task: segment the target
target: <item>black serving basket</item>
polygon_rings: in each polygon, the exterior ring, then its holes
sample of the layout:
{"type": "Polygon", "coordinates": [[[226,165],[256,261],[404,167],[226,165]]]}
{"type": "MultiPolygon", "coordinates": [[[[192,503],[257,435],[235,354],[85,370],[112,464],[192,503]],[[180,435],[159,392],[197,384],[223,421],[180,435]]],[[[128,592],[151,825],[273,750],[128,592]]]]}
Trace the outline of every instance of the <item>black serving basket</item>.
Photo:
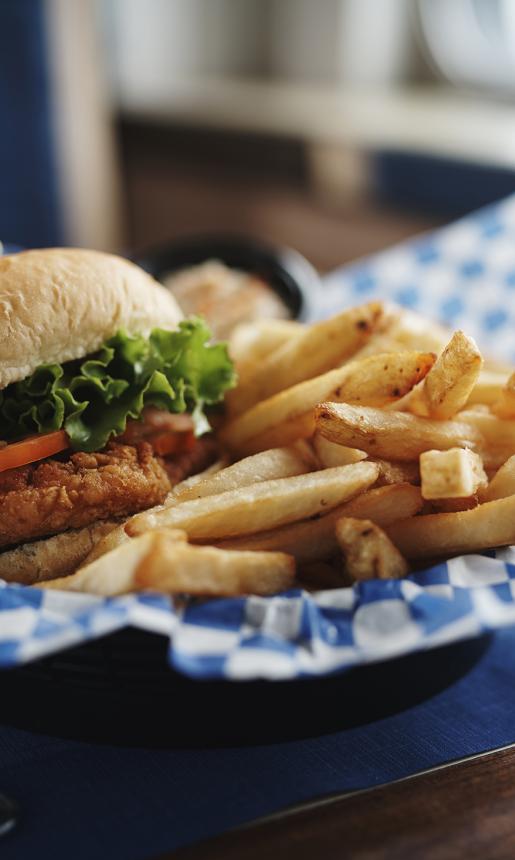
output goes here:
{"type": "Polygon", "coordinates": [[[237,235],[205,235],[171,241],[134,256],[132,260],[157,279],[161,280],[168,275],[212,259],[220,261],[230,268],[238,269],[260,277],[277,293],[288,309],[292,318],[302,320],[309,319],[315,300],[315,295],[320,286],[320,280],[315,270],[308,260],[295,250],[287,248],[277,248],[249,237],[237,235]]]}
{"type": "Polygon", "coordinates": [[[84,741],[119,745],[173,748],[251,745],[289,741],[339,731],[393,714],[419,703],[440,692],[470,670],[488,649],[491,638],[483,637],[373,665],[367,665],[322,678],[285,681],[247,681],[192,680],[174,671],[168,662],[169,641],[164,636],[128,628],[16,669],[0,672],[0,700],[2,704],[2,722],[26,730],[84,741]]]}

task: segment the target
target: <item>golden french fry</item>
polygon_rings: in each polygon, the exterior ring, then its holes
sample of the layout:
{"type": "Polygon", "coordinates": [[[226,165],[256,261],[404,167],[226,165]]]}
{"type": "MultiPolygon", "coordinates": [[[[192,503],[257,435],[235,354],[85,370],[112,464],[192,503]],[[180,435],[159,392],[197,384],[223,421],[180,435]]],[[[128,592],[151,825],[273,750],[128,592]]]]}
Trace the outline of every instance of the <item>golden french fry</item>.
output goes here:
{"type": "MultiPolygon", "coordinates": [[[[482,356],[474,340],[466,335],[461,331],[456,331],[448,344],[427,375],[420,389],[420,397],[423,407],[422,414],[443,420],[451,418],[464,407],[476,383],[483,364],[482,356]]],[[[418,404],[418,399],[414,397],[414,405],[418,404]]]]}
{"type": "Polygon", "coordinates": [[[492,406],[492,411],[501,418],[513,419],[515,416],[515,372],[508,379],[502,388],[498,399],[492,406]]]}
{"type": "Polygon", "coordinates": [[[355,448],[351,448],[332,442],[324,437],[320,434],[316,433],[313,439],[313,446],[321,468],[327,468],[346,465],[353,463],[359,462],[367,458],[367,453],[355,448]]]}
{"type": "Polygon", "coordinates": [[[371,303],[344,311],[334,317],[306,327],[300,335],[286,343],[259,364],[252,376],[246,379],[245,385],[229,391],[226,399],[231,413],[238,414],[244,412],[257,403],[285,389],[326,372],[344,363],[366,342],[380,321],[382,314],[382,305],[376,301],[371,303]]]}
{"type": "Polygon", "coordinates": [[[500,418],[490,412],[487,407],[476,406],[458,413],[457,420],[465,422],[471,427],[474,432],[479,432],[483,438],[483,448],[481,452],[485,468],[499,467],[510,457],[515,453],[515,421],[500,418]]]}
{"type": "Polygon", "coordinates": [[[485,404],[491,406],[497,402],[501,397],[502,391],[508,380],[506,373],[491,371],[483,368],[469,396],[466,406],[468,408],[476,404],[485,404]]]}
{"type": "Polygon", "coordinates": [[[402,578],[410,572],[407,562],[382,529],[370,520],[357,519],[344,517],[338,520],[335,527],[336,537],[343,555],[345,571],[354,581],[362,581],[376,578],[383,579],[402,578]]]}
{"type": "Polygon", "coordinates": [[[316,519],[305,520],[256,534],[217,542],[219,547],[230,550],[242,549],[268,551],[272,550],[286,552],[294,556],[298,562],[309,562],[331,557],[338,549],[335,533],[335,523],[342,515],[363,519],[370,519],[382,527],[390,524],[398,519],[414,516],[421,509],[423,501],[420,493],[420,489],[409,484],[396,484],[369,490],[361,494],[349,502],[339,506],[329,513],[316,519]]]}
{"type": "Polygon", "coordinates": [[[381,406],[403,396],[426,375],[434,361],[434,355],[415,352],[370,356],[294,386],[258,404],[226,425],[220,435],[221,441],[230,449],[240,453],[250,453],[291,443],[296,438],[305,438],[311,435],[314,429],[313,408],[322,401],[329,400],[336,402],[362,403],[372,406],[381,406]],[[303,436],[294,436],[299,432],[303,436]]]}
{"type": "Polygon", "coordinates": [[[303,324],[293,320],[265,319],[238,325],[231,333],[228,346],[230,355],[234,362],[238,377],[238,383],[240,387],[244,386],[246,381],[254,372],[258,363],[266,359],[276,350],[303,332],[305,328],[303,324]]]}
{"type": "Polygon", "coordinates": [[[483,439],[479,430],[464,421],[441,421],[419,417],[408,413],[389,412],[378,409],[363,407],[357,407],[341,403],[321,403],[316,410],[316,424],[320,433],[331,440],[352,447],[356,447],[366,451],[373,456],[401,461],[418,459],[420,454],[433,448],[444,450],[455,447],[461,447],[482,450],[483,439]]]}
{"type": "Polygon", "coordinates": [[[138,589],[150,589],[176,594],[184,593],[203,596],[232,596],[248,594],[269,595],[288,589],[293,585],[295,574],[295,562],[292,557],[282,553],[229,552],[212,547],[193,546],[171,540],[165,532],[155,532],[152,544],[144,557],[140,560],[136,573],[136,584],[138,589]]]}
{"type": "Polygon", "coordinates": [[[481,488],[485,488],[488,482],[481,458],[478,454],[467,449],[459,448],[453,448],[444,451],[436,450],[430,450],[420,454],[421,491],[424,499],[459,499],[473,496],[481,488]]]}
{"type": "Polygon", "coordinates": [[[77,568],[84,567],[102,556],[115,549],[130,539],[125,530],[125,521],[104,536],[94,545],[89,553],[84,559],[81,564],[76,566],[77,568]]]}
{"type": "Polygon", "coordinates": [[[27,585],[34,584],[53,578],[66,576],[74,572],[94,547],[103,542],[107,536],[117,530],[117,520],[97,523],[80,529],[76,529],[41,540],[28,543],[0,553],[0,579],[9,582],[15,582],[27,585]]]}
{"type": "Polygon", "coordinates": [[[377,478],[379,469],[375,465],[364,462],[343,467],[314,472],[298,476],[267,481],[216,495],[184,502],[176,506],[149,513],[145,512],[136,515],[127,522],[126,529],[128,534],[133,536],[151,529],[169,527],[185,529],[191,539],[220,538],[253,533],[319,514],[343,503],[361,491],[369,488],[377,478]]]}
{"type": "Polygon", "coordinates": [[[368,461],[376,463],[379,466],[380,472],[377,485],[404,483],[420,484],[420,472],[418,463],[414,461],[396,462],[370,457],[368,461]]]}
{"type": "Polygon", "coordinates": [[[251,322],[241,323],[232,330],[228,342],[229,352],[233,361],[237,364],[250,362],[265,358],[273,351],[292,338],[297,336],[305,330],[305,325],[299,321],[284,319],[262,319],[251,322]]]}
{"type": "Polygon", "coordinates": [[[355,359],[378,353],[387,352],[397,352],[414,350],[434,352],[438,354],[443,350],[449,339],[450,332],[438,324],[415,312],[392,305],[386,304],[382,318],[368,342],[355,355],[355,359]]]}
{"type": "Polygon", "coordinates": [[[175,492],[176,502],[181,503],[187,500],[210,496],[253,484],[274,479],[283,478],[304,474],[310,470],[311,464],[300,454],[298,449],[292,448],[277,448],[268,450],[238,461],[213,475],[191,486],[175,492]]]}
{"type": "MultiPolygon", "coordinates": [[[[80,569],[74,574],[39,584],[38,587],[47,589],[85,592],[105,596],[114,596],[138,590],[137,573],[139,564],[151,548],[155,539],[155,533],[147,533],[134,540],[128,540],[80,569]]],[[[172,530],[166,533],[171,541],[186,541],[186,533],[176,530],[172,530]]]]}
{"type": "Polygon", "coordinates": [[[398,522],[385,529],[390,538],[405,557],[411,560],[433,558],[477,551],[511,544],[515,542],[515,494],[506,498],[484,503],[471,510],[454,513],[442,513],[420,516],[398,522]]]}
{"type": "Polygon", "coordinates": [[[479,494],[481,502],[487,502],[506,497],[515,494],[515,455],[509,458],[498,470],[486,488],[480,490],[479,494]]]}
{"type": "Polygon", "coordinates": [[[220,458],[202,471],[187,478],[175,485],[165,501],[165,505],[185,490],[189,489],[204,480],[209,478],[228,466],[230,461],[226,456],[220,458]]]}

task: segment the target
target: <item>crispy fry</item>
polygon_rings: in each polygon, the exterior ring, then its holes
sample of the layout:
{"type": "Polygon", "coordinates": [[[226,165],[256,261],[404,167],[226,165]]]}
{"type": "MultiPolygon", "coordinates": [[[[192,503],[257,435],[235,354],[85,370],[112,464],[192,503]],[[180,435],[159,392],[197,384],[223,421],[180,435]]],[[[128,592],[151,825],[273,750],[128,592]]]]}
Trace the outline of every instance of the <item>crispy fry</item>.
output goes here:
{"type": "Polygon", "coordinates": [[[421,315],[409,310],[388,304],[384,308],[383,316],[368,342],[355,354],[355,358],[360,358],[366,356],[384,352],[396,352],[418,350],[434,352],[438,354],[443,350],[449,339],[450,332],[438,324],[421,315]]]}
{"type": "Polygon", "coordinates": [[[479,494],[481,502],[491,501],[509,496],[515,494],[515,455],[507,460],[499,469],[486,488],[482,489],[479,494]]]}
{"type": "Polygon", "coordinates": [[[332,442],[324,437],[320,434],[316,433],[313,439],[313,445],[321,468],[329,468],[339,466],[346,465],[363,460],[367,458],[367,453],[355,448],[351,448],[332,442]]]}
{"type": "Polygon", "coordinates": [[[486,404],[491,406],[497,402],[501,396],[502,390],[506,384],[508,379],[506,373],[491,371],[483,368],[470,394],[466,405],[467,408],[476,404],[486,404]]]}
{"type": "Polygon", "coordinates": [[[448,344],[427,375],[420,389],[414,392],[412,410],[426,416],[443,420],[451,418],[464,407],[476,383],[483,364],[482,356],[473,339],[467,336],[461,331],[456,331],[448,344]]]}
{"type": "Polygon", "coordinates": [[[276,349],[281,346],[288,340],[301,334],[305,328],[304,324],[294,320],[282,319],[261,319],[251,322],[241,323],[234,328],[230,334],[228,346],[231,357],[236,364],[250,362],[263,359],[276,349]]]}
{"type": "Polygon", "coordinates": [[[341,504],[372,485],[378,477],[378,466],[364,462],[348,466],[263,482],[209,497],[187,501],[173,507],[139,515],[130,519],[126,526],[127,533],[133,536],[154,528],[169,527],[185,529],[191,539],[222,538],[257,532],[319,514],[341,504]]]}
{"type": "Polygon", "coordinates": [[[93,593],[104,596],[112,596],[140,590],[157,590],[172,594],[186,593],[207,596],[229,596],[250,593],[266,595],[287,589],[294,583],[295,565],[293,558],[282,553],[260,553],[242,552],[230,553],[211,547],[198,547],[187,545],[185,533],[178,531],[153,531],[124,544],[72,575],[40,585],[46,588],[93,593]]]}
{"type": "Polygon", "coordinates": [[[276,350],[303,332],[305,328],[303,324],[293,320],[266,319],[238,325],[232,332],[229,341],[229,352],[235,364],[240,386],[244,385],[246,380],[255,370],[257,364],[268,357],[276,350]]]}
{"type": "Polygon", "coordinates": [[[241,460],[211,476],[189,487],[183,489],[175,493],[175,500],[181,503],[189,499],[202,498],[264,481],[304,474],[310,470],[310,463],[300,454],[298,449],[293,448],[277,448],[268,450],[241,460]]]}
{"type": "Polygon", "coordinates": [[[328,400],[380,406],[400,398],[424,377],[434,363],[434,355],[414,352],[371,356],[292,387],[258,404],[226,425],[221,432],[221,440],[228,448],[240,453],[250,453],[291,443],[296,438],[305,438],[311,435],[314,429],[313,409],[321,401],[328,400]]]}
{"type": "Polygon", "coordinates": [[[147,554],[140,560],[136,573],[136,584],[138,589],[149,589],[178,594],[182,593],[204,596],[231,596],[248,594],[269,595],[288,589],[293,585],[295,574],[295,563],[293,558],[283,553],[228,552],[212,547],[193,546],[170,540],[166,532],[156,532],[154,540],[147,554]]]}
{"type": "Polygon", "coordinates": [[[479,432],[484,440],[482,454],[485,468],[499,467],[510,457],[515,453],[515,421],[499,418],[495,415],[491,414],[487,407],[477,406],[459,413],[457,420],[466,422],[474,432],[479,432]]]}
{"type": "Polygon", "coordinates": [[[234,389],[226,398],[230,412],[238,414],[245,411],[260,401],[267,399],[278,392],[326,372],[344,363],[366,342],[380,321],[382,314],[382,305],[376,301],[368,304],[345,311],[331,318],[305,328],[299,336],[286,343],[258,365],[252,376],[246,380],[245,386],[234,389]]]}
{"type": "Polygon", "coordinates": [[[384,579],[400,578],[406,576],[409,571],[407,562],[382,529],[370,520],[357,519],[344,517],[337,521],[335,531],[338,543],[342,551],[346,573],[355,581],[361,581],[375,578],[384,579]]]}
{"type": "Polygon", "coordinates": [[[386,533],[405,557],[412,560],[433,558],[477,551],[513,543],[515,539],[515,495],[485,503],[472,510],[448,514],[432,514],[400,521],[387,528],[386,533]]]}
{"type": "Polygon", "coordinates": [[[479,430],[464,421],[441,421],[423,418],[406,413],[388,412],[378,409],[351,406],[347,404],[323,403],[316,410],[316,422],[318,430],[327,438],[341,444],[359,448],[376,457],[403,461],[417,459],[421,453],[433,448],[444,450],[455,447],[461,447],[482,450],[483,439],[479,430]]]}
{"type": "Polygon", "coordinates": [[[418,462],[398,462],[370,457],[368,462],[374,462],[379,466],[380,472],[377,485],[404,483],[420,484],[420,472],[418,462]]]}
{"type": "Polygon", "coordinates": [[[469,450],[461,448],[453,448],[445,451],[433,450],[426,451],[420,455],[420,467],[422,495],[424,499],[458,499],[472,496],[481,488],[486,487],[488,482],[480,456],[469,450]]]}
{"type": "Polygon", "coordinates": [[[367,491],[323,516],[315,519],[305,520],[257,534],[218,542],[217,545],[224,549],[277,550],[289,553],[295,557],[298,562],[308,562],[331,557],[338,549],[335,533],[335,523],[340,517],[345,516],[372,520],[382,527],[390,524],[398,519],[414,516],[422,508],[422,499],[419,488],[408,484],[396,484],[367,491]]]}
{"type": "Polygon", "coordinates": [[[230,461],[226,456],[220,458],[205,469],[183,480],[174,486],[171,492],[164,503],[166,505],[171,499],[176,497],[185,490],[190,488],[202,481],[209,478],[228,466],[230,461]]]}
{"type": "MultiPolygon", "coordinates": [[[[134,540],[128,540],[81,569],[71,575],[39,584],[38,587],[56,590],[87,592],[104,596],[113,596],[127,593],[138,590],[137,571],[140,562],[150,550],[155,539],[155,533],[147,533],[134,540]]],[[[177,530],[170,530],[167,534],[169,540],[178,541],[186,541],[186,536],[184,532],[177,530]]]]}
{"type": "Polygon", "coordinates": [[[473,509],[455,513],[443,513],[415,517],[395,523],[386,529],[388,535],[404,556],[410,560],[425,559],[464,553],[472,553],[483,549],[509,545],[515,541],[515,495],[482,504],[473,509]]]}
{"type": "Polygon", "coordinates": [[[494,403],[492,407],[492,411],[501,418],[509,418],[513,419],[515,416],[515,372],[508,379],[502,388],[498,399],[494,403]]]}
{"type": "Polygon", "coordinates": [[[77,568],[78,569],[87,565],[126,542],[129,538],[125,530],[125,521],[111,531],[95,544],[89,553],[77,568]]]}

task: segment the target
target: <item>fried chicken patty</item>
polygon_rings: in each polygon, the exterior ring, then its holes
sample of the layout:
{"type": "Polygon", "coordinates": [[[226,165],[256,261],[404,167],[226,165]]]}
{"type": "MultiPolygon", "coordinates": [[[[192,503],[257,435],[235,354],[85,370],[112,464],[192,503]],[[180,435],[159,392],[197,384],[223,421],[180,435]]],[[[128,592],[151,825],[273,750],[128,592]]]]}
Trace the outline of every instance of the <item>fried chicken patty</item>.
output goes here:
{"type": "Polygon", "coordinates": [[[129,515],[162,503],[171,488],[170,481],[161,463],[153,454],[152,447],[146,442],[140,442],[136,445],[109,444],[102,453],[74,453],[65,461],[53,459],[0,473],[0,547],[21,543],[39,537],[47,536],[72,528],[80,528],[96,521],[129,515]]]}

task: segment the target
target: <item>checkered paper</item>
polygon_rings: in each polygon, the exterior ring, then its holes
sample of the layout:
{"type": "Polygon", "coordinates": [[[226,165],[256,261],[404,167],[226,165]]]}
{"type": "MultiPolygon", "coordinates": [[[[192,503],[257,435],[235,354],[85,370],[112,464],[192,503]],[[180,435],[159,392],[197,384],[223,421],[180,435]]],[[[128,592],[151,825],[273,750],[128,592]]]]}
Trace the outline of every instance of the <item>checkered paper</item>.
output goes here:
{"type": "MultiPolygon", "coordinates": [[[[272,598],[253,597],[194,602],[184,608],[165,595],[144,594],[105,599],[87,595],[34,589],[0,583],[0,667],[19,665],[128,626],[160,633],[170,638],[169,661],[174,668],[195,678],[256,679],[289,679],[340,671],[360,664],[379,661],[463,639],[515,623],[515,547],[450,560],[397,581],[372,581],[341,589],[311,594],[296,589],[272,598]]],[[[388,298],[442,321],[459,326],[475,336],[486,351],[515,362],[515,258],[515,196],[436,232],[409,242],[329,275],[315,303],[314,316],[323,317],[345,306],[375,297],[388,298]]]]}

